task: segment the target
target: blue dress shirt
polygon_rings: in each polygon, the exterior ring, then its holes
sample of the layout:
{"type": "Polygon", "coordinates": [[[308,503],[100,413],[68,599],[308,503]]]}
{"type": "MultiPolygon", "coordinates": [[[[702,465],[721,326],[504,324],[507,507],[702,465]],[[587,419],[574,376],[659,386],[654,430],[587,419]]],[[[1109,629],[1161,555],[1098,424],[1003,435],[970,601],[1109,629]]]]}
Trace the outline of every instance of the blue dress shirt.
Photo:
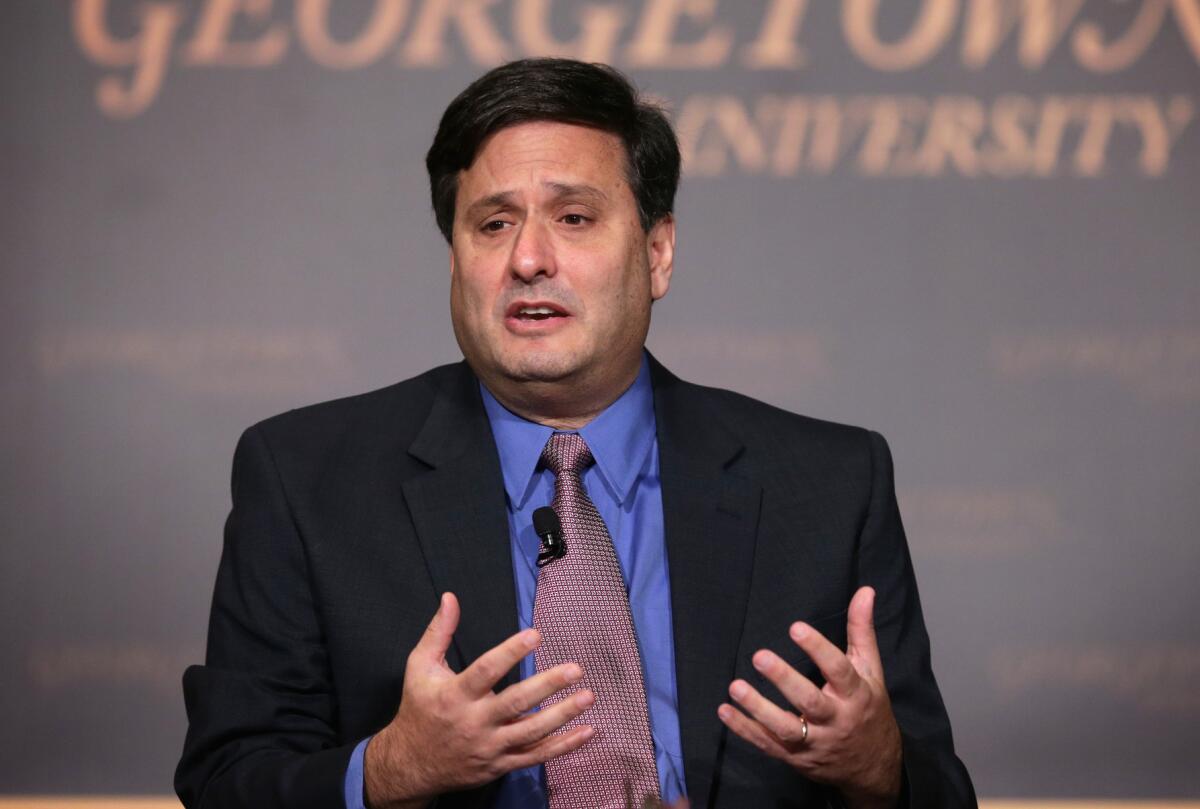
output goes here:
{"type": "MultiPolygon", "coordinates": [[[[672,620],[653,400],[647,360],[644,356],[638,377],[623,395],[579,431],[597,462],[583,473],[583,484],[610,532],[627,589],[643,666],[648,708],[662,798],[669,803],[686,794],[678,716],[672,620]]],[[[554,429],[525,420],[507,410],[481,385],[483,400],[497,446],[506,494],[519,625],[522,629],[532,626],[539,540],[532,528],[532,511],[551,502],[554,490],[554,473],[539,467],[540,454],[554,429]]],[[[532,809],[546,807],[543,766],[510,772],[501,782],[494,809],[532,809]]],[[[345,778],[347,809],[363,809],[363,757],[367,739],[355,748],[345,778]]],[[[533,654],[520,663],[521,679],[535,674],[533,654]]]]}

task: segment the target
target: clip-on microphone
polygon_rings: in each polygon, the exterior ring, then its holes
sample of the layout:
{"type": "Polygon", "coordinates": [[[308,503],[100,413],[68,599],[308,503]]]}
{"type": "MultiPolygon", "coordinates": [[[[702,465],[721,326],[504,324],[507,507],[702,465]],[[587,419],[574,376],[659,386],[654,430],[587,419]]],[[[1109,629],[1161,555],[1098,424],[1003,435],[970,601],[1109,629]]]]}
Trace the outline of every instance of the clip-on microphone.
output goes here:
{"type": "Polygon", "coordinates": [[[557,514],[551,507],[543,506],[535,510],[533,514],[533,524],[535,532],[541,540],[542,549],[537,558],[536,565],[540,568],[565,555],[567,549],[564,540],[561,523],[557,514]]]}

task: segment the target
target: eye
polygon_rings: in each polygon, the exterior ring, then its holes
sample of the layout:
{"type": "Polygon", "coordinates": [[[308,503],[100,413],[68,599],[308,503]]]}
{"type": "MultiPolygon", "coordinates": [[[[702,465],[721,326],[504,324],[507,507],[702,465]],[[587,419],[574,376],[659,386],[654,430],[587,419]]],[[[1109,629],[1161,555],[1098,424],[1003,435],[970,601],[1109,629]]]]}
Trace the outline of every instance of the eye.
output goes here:
{"type": "Polygon", "coordinates": [[[493,233],[501,231],[506,227],[507,223],[502,220],[489,220],[483,224],[482,229],[486,232],[493,233]]]}
{"type": "Polygon", "coordinates": [[[588,218],[581,214],[575,213],[564,214],[562,220],[566,225],[576,226],[581,225],[587,222],[588,218]]]}

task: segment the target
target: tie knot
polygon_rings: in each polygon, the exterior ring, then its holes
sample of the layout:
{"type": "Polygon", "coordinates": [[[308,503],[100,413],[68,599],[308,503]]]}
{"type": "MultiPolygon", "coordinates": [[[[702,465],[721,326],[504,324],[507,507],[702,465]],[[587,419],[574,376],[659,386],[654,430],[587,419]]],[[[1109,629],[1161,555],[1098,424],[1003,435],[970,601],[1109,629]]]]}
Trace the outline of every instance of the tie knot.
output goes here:
{"type": "Polygon", "coordinates": [[[545,466],[557,475],[564,472],[579,474],[594,463],[594,458],[584,439],[578,433],[554,433],[548,440],[542,452],[542,460],[545,466]]]}

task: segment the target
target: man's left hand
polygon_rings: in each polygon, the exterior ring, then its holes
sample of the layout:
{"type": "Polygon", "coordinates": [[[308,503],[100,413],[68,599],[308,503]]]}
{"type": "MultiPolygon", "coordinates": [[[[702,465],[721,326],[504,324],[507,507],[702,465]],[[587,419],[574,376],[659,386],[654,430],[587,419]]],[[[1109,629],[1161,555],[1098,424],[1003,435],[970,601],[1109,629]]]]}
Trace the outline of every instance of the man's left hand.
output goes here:
{"type": "Polygon", "coordinates": [[[718,707],[718,716],[735,733],[772,756],[785,761],[811,779],[837,787],[850,809],[894,808],[901,789],[901,738],[885,685],[881,661],[873,625],[874,589],[862,586],[855,594],[848,609],[846,654],[806,623],[796,622],[790,629],[790,636],[815,663],[827,681],[821,689],[770,650],[759,650],[753,657],[754,666],[800,714],[779,708],[743,679],[732,682],[728,692],[742,710],[725,703],[718,707]]]}

